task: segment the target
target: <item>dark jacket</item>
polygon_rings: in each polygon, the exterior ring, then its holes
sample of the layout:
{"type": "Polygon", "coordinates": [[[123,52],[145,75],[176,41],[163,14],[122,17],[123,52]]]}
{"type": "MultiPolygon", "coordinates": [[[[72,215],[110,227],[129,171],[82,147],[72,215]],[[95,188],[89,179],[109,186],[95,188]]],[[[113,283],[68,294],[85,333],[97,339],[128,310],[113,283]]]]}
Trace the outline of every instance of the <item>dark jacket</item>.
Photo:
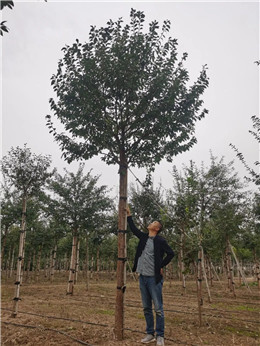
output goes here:
{"type": "MultiPolygon", "coordinates": [[[[155,275],[156,283],[160,282],[162,278],[160,273],[160,269],[167,265],[171,260],[174,256],[174,252],[168,244],[166,240],[158,235],[156,235],[154,239],[154,247],[155,269],[155,275]],[[167,257],[163,258],[165,253],[167,257]]],[[[132,219],[132,216],[128,216],[127,219],[129,226],[131,230],[140,240],[137,249],[134,262],[133,271],[134,272],[136,271],[138,260],[142,253],[145,247],[149,235],[139,230],[135,225],[132,219]]]]}

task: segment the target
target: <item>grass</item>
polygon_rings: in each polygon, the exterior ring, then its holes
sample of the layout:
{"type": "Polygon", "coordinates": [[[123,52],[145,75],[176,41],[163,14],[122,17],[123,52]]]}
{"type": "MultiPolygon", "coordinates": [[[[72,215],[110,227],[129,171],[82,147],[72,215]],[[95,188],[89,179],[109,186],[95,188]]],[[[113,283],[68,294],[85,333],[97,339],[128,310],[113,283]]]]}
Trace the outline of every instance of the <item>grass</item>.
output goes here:
{"type": "Polygon", "coordinates": [[[236,306],[232,305],[228,305],[224,303],[214,303],[216,304],[211,304],[211,307],[214,308],[221,308],[232,311],[243,311],[256,312],[260,312],[260,307],[254,307],[246,305],[238,305],[236,306]]]}
{"type": "Polygon", "coordinates": [[[258,338],[260,336],[259,333],[260,332],[247,330],[240,329],[234,328],[236,327],[226,326],[225,329],[226,330],[229,332],[234,333],[241,336],[245,336],[254,338],[258,338]]]}

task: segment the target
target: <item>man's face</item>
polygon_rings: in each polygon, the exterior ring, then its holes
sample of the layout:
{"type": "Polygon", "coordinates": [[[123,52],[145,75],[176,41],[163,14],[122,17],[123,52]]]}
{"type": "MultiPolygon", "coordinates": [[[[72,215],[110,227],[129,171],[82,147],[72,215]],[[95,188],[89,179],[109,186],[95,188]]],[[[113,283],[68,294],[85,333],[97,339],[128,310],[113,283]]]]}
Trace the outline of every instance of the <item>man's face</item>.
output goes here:
{"type": "Polygon", "coordinates": [[[158,232],[160,230],[161,226],[159,222],[157,221],[153,221],[152,223],[147,226],[149,227],[147,227],[150,232],[150,230],[152,231],[156,231],[158,232]]]}

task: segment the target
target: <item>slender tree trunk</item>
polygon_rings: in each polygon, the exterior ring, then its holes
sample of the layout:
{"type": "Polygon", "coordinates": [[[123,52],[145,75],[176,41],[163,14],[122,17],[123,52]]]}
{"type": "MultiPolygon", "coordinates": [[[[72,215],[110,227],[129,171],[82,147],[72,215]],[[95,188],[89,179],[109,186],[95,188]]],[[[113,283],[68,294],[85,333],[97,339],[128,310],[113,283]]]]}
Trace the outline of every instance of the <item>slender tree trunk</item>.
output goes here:
{"type": "Polygon", "coordinates": [[[256,276],[258,284],[258,288],[260,291],[260,262],[256,260],[255,262],[256,266],[256,276]]]}
{"type": "Polygon", "coordinates": [[[45,263],[44,274],[45,278],[48,278],[48,274],[49,264],[49,256],[48,253],[45,257],[45,263]]]}
{"type": "Polygon", "coordinates": [[[235,253],[232,246],[229,241],[229,248],[231,253],[232,253],[237,265],[238,270],[240,273],[241,278],[242,276],[243,281],[247,288],[250,292],[251,294],[252,292],[250,288],[243,272],[242,267],[240,267],[240,265],[235,253]]]}
{"type": "Polygon", "coordinates": [[[210,286],[213,287],[213,283],[214,275],[212,271],[211,262],[210,258],[208,257],[210,256],[207,256],[208,270],[209,272],[210,286]]]}
{"type": "Polygon", "coordinates": [[[208,280],[205,268],[204,253],[203,248],[204,247],[200,246],[201,252],[201,261],[203,274],[207,290],[208,294],[208,299],[209,303],[212,303],[212,300],[209,286],[208,281],[208,280]]]}
{"type": "Polygon", "coordinates": [[[25,257],[25,249],[26,233],[26,228],[25,230],[23,240],[23,251],[21,263],[21,270],[20,281],[20,285],[22,285],[23,281],[24,270],[25,262],[24,263],[25,257]]]}
{"type": "Polygon", "coordinates": [[[36,268],[36,282],[39,282],[40,270],[41,258],[42,248],[42,244],[39,249],[39,251],[37,255],[36,268]]]}
{"type": "Polygon", "coordinates": [[[32,256],[30,252],[28,258],[27,262],[26,273],[25,282],[28,282],[29,278],[31,264],[32,256]]]}
{"type": "Polygon", "coordinates": [[[89,288],[89,240],[87,235],[86,238],[86,256],[85,260],[86,264],[86,289],[88,292],[89,288]]]}
{"type": "Polygon", "coordinates": [[[100,259],[99,254],[100,247],[101,246],[97,245],[96,254],[96,281],[99,281],[100,263],[100,259]]]}
{"type": "Polygon", "coordinates": [[[228,268],[229,273],[230,277],[230,286],[231,292],[232,292],[234,297],[236,297],[235,286],[234,280],[234,276],[232,262],[231,254],[232,252],[230,244],[228,238],[227,240],[227,248],[228,268]]]}
{"type": "Polygon", "coordinates": [[[92,254],[91,261],[91,266],[90,271],[91,269],[90,278],[91,279],[93,279],[93,275],[94,263],[94,257],[92,254]]]}
{"type": "Polygon", "coordinates": [[[132,269],[128,260],[127,259],[127,264],[132,277],[133,277],[134,281],[137,281],[135,274],[136,273],[133,273],[132,269]]]}
{"type": "Polygon", "coordinates": [[[210,265],[218,280],[222,288],[223,288],[221,281],[218,274],[217,273],[217,272],[214,266],[213,265],[212,261],[210,259],[210,265]]]}
{"type": "Polygon", "coordinates": [[[74,231],[73,233],[73,237],[72,248],[70,265],[69,278],[67,290],[67,294],[73,295],[74,282],[76,262],[76,257],[77,239],[77,231],[74,231]]]}
{"type": "Polygon", "coordinates": [[[197,291],[198,305],[198,309],[199,325],[201,328],[202,324],[202,308],[203,304],[202,291],[202,253],[201,248],[199,248],[198,255],[197,274],[197,291]]]}
{"type": "Polygon", "coordinates": [[[34,248],[33,252],[32,261],[32,276],[34,279],[35,281],[36,271],[36,251],[34,248]]]}
{"type": "Polygon", "coordinates": [[[117,286],[116,299],[115,322],[115,333],[116,339],[120,341],[123,340],[124,334],[123,335],[124,321],[124,296],[126,285],[126,259],[127,255],[126,250],[126,231],[127,227],[126,222],[126,214],[127,192],[127,164],[124,152],[121,149],[120,156],[120,165],[119,172],[120,178],[119,187],[120,185],[119,194],[119,209],[118,232],[118,249],[117,272],[117,286]]]}
{"type": "Polygon", "coordinates": [[[10,247],[8,254],[8,256],[6,260],[5,266],[2,265],[3,269],[5,269],[6,277],[6,281],[8,277],[8,273],[11,259],[11,249],[10,247]]]}
{"type": "Polygon", "coordinates": [[[54,251],[53,249],[51,263],[50,278],[51,282],[53,282],[55,270],[56,261],[57,249],[57,244],[55,241],[54,251]]]}
{"type": "Polygon", "coordinates": [[[15,250],[13,246],[11,261],[9,270],[9,274],[8,277],[11,278],[13,273],[14,259],[15,250]]]}
{"type": "Polygon", "coordinates": [[[3,269],[3,262],[5,249],[7,237],[8,229],[6,226],[5,233],[3,235],[3,239],[1,247],[1,269],[3,269]]]}
{"type": "Polygon", "coordinates": [[[15,292],[14,303],[13,308],[12,317],[16,317],[18,313],[18,305],[20,298],[20,289],[22,270],[22,263],[24,252],[24,243],[26,228],[26,214],[27,200],[27,196],[25,195],[23,196],[22,207],[22,217],[20,235],[19,249],[18,253],[17,268],[16,273],[15,292]]]}
{"type": "Polygon", "coordinates": [[[226,244],[225,259],[226,270],[227,276],[227,286],[230,291],[231,291],[231,278],[229,263],[228,247],[226,244]]]}
{"type": "Polygon", "coordinates": [[[76,260],[75,271],[74,285],[75,284],[76,284],[78,280],[79,263],[79,252],[80,246],[80,242],[78,239],[77,244],[76,260]]]}
{"type": "Polygon", "coordinates": [[[184,250],[184,244],[183,239],[184,241],[184,235],[183,230],[181,230],[180,245],[180,272],[182,283],[182,295],[185,295],[186,293],[186,285],[185,270],[184,257],[184,253],[183,248],[184,250]]]}

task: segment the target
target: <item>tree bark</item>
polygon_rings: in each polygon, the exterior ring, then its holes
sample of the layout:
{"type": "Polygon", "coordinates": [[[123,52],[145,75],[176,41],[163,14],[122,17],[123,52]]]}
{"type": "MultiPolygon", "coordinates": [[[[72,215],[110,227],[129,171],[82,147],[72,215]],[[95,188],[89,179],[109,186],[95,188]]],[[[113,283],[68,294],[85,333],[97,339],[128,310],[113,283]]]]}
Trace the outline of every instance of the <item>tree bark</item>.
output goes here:
{"type": "Polygon", "coordinates": [[[19,247],[17,265],[16,275],[15,290],[15,297],[13,298],[14,302],[12,315],[11,316],[15,318],[17,316],[18,312],[18,305],[20,298],[20,287],[21,283],[22,267],[22,263],[24,252],[24,243],[26,228],[26,214],[27,200],[27,196],[25,195],[23,196],[22,205],[22,216],[21,225],[20,236],[19,247]]]}
{"type": "Polygon", "coordinates": [[[203,274],[207,290],[208,294],[208,299],[209,303],[212,303],[212,300],[209,286],[208,281],[208,280],[205,268],[205,261],[203,248],[201,245],[200,249],[201,247],[201,262],[203,274]]]}
{"type": "Polygon", "coordinates": [[[14,256],[15,250],[13,246],[11,261],[9,271],[9,275],[8,276],[9,278],[12,277],[14,262],[14,256]]]}
{"type": "Polygon", "coordinates": [[[78,279],[79,263],[79,252],[80,246],[80,242],[78,239],[77,244],[76,259],[75,269],[75,273],[74,284],[76,284],[78,279]]]}
{"type": "Polygon", "coordinates": [[[96,254],[96,281],[99,281],[100,264],[100,258],[99,253],[100,253],[99,249],[100,251],[100,247],[101,246],[97,245],[96,254]]]}
{"type": "Polygon", "coordinates": [[[236,297],[235,287],[234,278],[232,262],[231,253],[231,248],[228,238],[227,240],[227,262],[229,275],[230,281],[230,289],[233,294],[234,297],[236,297]]]}
{"type": "Polygon", "coordinates": [[[73,295],[74,281],[75,273],[76,261],[76,257],[77,239],[77,231],[74,231],[73,233],[73,237],[72,248],[70,265],[69,278],[67,290],[67,294],[73,295]]]}
{"type": "Polygon", "coordinates": [[[197,274],[197,290],[198,308],[199,325],[201,328],[202,324],[202,308],[203,304],[202,291],[202,252],[200,248],[199,247],[198,255],[197,274]]]}
{"type": "Polygon", "coordinates": [[[7,237],[8,229],[6,226],[5,234],[4,232],[3,239],[1,247],[1,269],[3,269],[3,261],[5,249],[7,237]]]}
{"type": "Polygon", "coordinates": [[[183,230],[181,230],[180,245],[180,272],[182,283],[182,295],[185,295],[186,293],[186,286],[185,269],[184,258],[184,254],[183,247],[184,249],[184,244],[183,239],[184,241],[184,235],[183,230]]]}
{"type": "Polygon", "coordinates": [[[57,251],[57,243],[55,243],[55,246],[53,251],[52,254],[51,264],[50,277],[51,282],[53,282],[55,270],[56,259],[57,251]]]}
{"type": "Polygon", "coordinates": [[[40,271],[41,258],[42,248],[42,244],[39,249],[39,251],[37,255],[36,268],[36,282],[38,282],[39,281],[40,271]]]}
{"type": "Polygon", "coordinates": [[[86,238],[86,258],[85,260],[86,264],[85,262],[86,268],[85,267],[86,274],[86,289],[88,292],[89,288],[89,240],[87,235],[86,238]]]}
{"type": "Polygon", "coordinates": [[[124,296],[126,285],[126,258],[127,254],[126,249],[126,231],[127,227],[126,220],[127,189],[127,172],[128,174],[126,158],[122,149],[120,155],[120,164],[119,173],[120,177],[119,186],[120,186],[119,193],[119,209],[118,232],[118,249],[117,272],[117,284],[116,299],[115,322],[115,333],[116,339],[120,341],[123,340],[124,334],[123,335],[124,321],[124,296]]]}

